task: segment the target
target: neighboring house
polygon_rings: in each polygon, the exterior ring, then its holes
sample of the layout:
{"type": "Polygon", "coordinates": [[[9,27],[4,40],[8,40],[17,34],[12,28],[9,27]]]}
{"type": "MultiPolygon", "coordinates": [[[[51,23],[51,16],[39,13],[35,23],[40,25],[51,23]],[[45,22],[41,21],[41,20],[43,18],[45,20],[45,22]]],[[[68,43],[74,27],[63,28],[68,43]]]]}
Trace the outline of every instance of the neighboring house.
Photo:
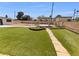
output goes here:
{"type": "Polygon", "coordinates": [[[7,23],[7,20],[11,20],[11,18],[1,17],[0,18],[0,25],[3,25],[7,23]]]}
{"type": "MultiPolygon", "coordinates": [[[[68,16],[64,16],[58,15],[54,18],[52,18],[52,22],[53,21],[72,21],[72,17],[68,16]]],[[[41,21],[47,21],[51,20],[51,18],[50,17],[40,16],[36,18],[41,21]]]]}
{"type": "MultiPolygon", "coordinates": [[[[40,16],[36,18],[41,21],[47,21],[51,20],[51,18],[50,17],[40,16]]],[[[52,19],[52,20],[53,20],[54,19],[52,19]]]]}
{"type": "Polygon", "coordinates": [[[58,15],[53,19],[56,21],[55,24],[57,26],[63,26],[63,23],[66,21],[73,21],[72,17],[68,16],[64,16],[58,15]]]}
{"type": "Polygon", "coordinates": [[[6,18],[4,17],[0,17],[0,25],[2,25],[6,23],[6,18]]]}
{"type": "Polygon", "coordinates": [[[57,21],[72,21],[72,17],[68,16],[65,16],[57,15],[54,20],[57,21]]]}

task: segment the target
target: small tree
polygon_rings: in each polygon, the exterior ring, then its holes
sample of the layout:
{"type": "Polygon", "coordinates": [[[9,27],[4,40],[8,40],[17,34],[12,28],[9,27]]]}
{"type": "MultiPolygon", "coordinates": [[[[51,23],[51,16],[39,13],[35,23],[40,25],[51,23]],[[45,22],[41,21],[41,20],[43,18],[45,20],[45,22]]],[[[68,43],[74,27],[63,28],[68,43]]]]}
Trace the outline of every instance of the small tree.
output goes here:
{"type": "Polygon", "coordinates": [[[69,22],[73,20],[69,19],[67,19],[68,22],[69,20],[69,22]]]}
{"type": "Polygon", "coordinates": [[[8,15],[5,15],[6,18],[8,18],[8,15]]]}
{"type": "Polygon", "coordinates": [[[21,20],[23,15],[24,15],[24,12],[20,12],[22,11],[18,12],[17,16],[16,16],[18,20],[21,20]]]}
{"type": "Polygon", "coordinates": [[[79,21],[79,17],[74,20],[79,21]]]}
{"type": "Polygon", "coordinates": [[[22,15],[22,20],[32,20],[32,18],[28,15],[24,15],[23,17],[22,15]]]}

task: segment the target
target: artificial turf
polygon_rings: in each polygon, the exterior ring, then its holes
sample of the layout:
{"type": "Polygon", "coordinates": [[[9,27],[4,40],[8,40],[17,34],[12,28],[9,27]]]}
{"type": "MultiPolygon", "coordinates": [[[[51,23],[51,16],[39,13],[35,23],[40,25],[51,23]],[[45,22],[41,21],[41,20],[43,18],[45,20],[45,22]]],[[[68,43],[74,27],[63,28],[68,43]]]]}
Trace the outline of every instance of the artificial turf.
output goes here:
{"type": "Polygon", "coordinates": [[[52,29],[52,31],[57,38],[68,51],[72,56],[79,56],[79,34],[77,34],[68,30],[64,29],[52,29]]]}
{"type": "Polygon", "coordinates": [[[29,28],[25,28],[17,27],[19,28],[15,27],[14,28],[10,27],[12,28],[0,28],[0,53],[5,54],[7,54],[13,56],[56,56],[56,53],[53,45],[49,37],[47,32],[45,30],[39,31],[34,31],[27,29],[29,28]]]}

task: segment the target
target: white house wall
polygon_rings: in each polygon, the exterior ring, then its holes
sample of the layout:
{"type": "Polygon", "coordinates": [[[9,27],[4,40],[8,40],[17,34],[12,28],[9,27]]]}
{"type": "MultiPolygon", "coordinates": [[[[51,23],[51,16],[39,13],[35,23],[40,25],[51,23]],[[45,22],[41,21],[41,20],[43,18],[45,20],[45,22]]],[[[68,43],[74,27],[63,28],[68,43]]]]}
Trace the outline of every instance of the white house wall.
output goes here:
{"type": "Polygon", "coordinates": [[[3,23],[4,26],[6,23],[6,19],[2,19],[3,23]]]}

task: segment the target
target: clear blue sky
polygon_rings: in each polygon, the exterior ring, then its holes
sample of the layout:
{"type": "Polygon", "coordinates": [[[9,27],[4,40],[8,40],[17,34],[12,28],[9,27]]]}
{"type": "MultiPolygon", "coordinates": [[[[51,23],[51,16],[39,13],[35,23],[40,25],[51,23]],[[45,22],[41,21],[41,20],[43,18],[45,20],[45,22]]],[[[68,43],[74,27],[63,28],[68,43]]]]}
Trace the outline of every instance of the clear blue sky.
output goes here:
{"type": "MultiPolygon", "coordinates": [[[[50,15],[51,11],[51,2],[0,2],[0,16],[5,16],[7,13],[8,16],[13,18],[14,17],[14,13],[17,13],[18,11],[22,11],[26,14],[29,14],[31,17],[36,18],[36,17],[41,15],[48,16],[50,15]]],[[[79,2],[54,2],[54,17],[59,14],[65,16],[72,16],[73,14],[73,10],[75,9],[79,9],[79,2]]]]}

